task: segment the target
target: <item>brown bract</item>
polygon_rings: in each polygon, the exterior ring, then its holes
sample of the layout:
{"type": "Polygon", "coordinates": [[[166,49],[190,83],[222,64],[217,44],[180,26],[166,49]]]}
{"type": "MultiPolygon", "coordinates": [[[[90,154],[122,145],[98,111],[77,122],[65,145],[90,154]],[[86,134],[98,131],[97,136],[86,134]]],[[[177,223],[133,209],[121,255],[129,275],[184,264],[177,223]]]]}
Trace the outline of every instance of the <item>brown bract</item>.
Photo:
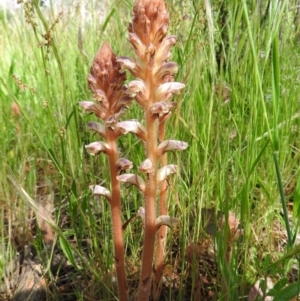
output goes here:
{"type": "Polygon", "coordinates": [[[122,108],[127,106],[130,102],[131,98],[125,95],[123,85],[126,78],[126,73],[122,72],[121,67],[119,62],[117,62],[116,56],[112,51],[108,43],[104,43],[97,53],[94,59],[92,66],[90,70],[90,74],[88,78],[88,83],[89,87],[94,93],[94,97],[100,104],[104,113],[104,120],[108,120],[111,116],[119,112],[122,108]]]}
{"type": "Polygon", "coordinates": [[[162,40],[166,36],[168,28],[169,20],[169,14],[166,8],[164,1],[160,0],[136,0],[134,4],[132,18],[132,22],[129,26],[129,32],[134,33],[138,36],[144,45],[151,43],[156,47],[162,40]]]}

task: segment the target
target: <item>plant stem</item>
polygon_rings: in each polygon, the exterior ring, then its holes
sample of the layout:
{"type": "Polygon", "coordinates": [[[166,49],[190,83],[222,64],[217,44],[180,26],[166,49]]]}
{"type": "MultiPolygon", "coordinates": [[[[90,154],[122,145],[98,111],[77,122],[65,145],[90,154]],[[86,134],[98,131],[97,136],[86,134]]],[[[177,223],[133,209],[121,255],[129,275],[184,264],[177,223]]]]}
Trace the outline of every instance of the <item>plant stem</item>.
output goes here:
{"type": "Polygon", "coordinates": [[[146,108],[146,116],[147,138],[146,145],[147,157],[151,160],[154,167],[153,173],[148,174],[145,195],[145,235],[143,247],[142,266],[138,295],[137,301],[144,301],[149,300],[149,298],[152,280],[152,266],[156,233],[156,227],[155,223],[156,219],[156,201],[157,179],[157,166],[158,162],[157,157],[157,117],[152,114],[149,109],[153,102],[153,94],[155,90],[153,87],[151,78],[145,81],[146,84],[150,82],[150,97],[146,108]]]}
{"type": "Polygon", "coordinates": [[[112,129],[108,128],[107,131],[107,142],[110,148],[109,160],[111,183],[111,191],[112,195],[110,204],[111,208],[112,220],[113,236],[115,252],[115,262],[117,275],[119,295],[119,301],[128,301],[128,292],[125,269],[125,262],[124,249],[123,236],[121,214],[121,202],[120,185],[117,179],[118,174],[117,170],[116,165],[118,159],[118,155],[115,134],[112,129]]]}
{"type": "Polygon", "coordinates": [[[293,244],[293,235],[290,226],[288,217],[288,213],[285,199],[283,186],[282,181],[278,159],[278,152],[274,151],[273,154],[273,158],[274,160],[276,173],[278,186],[280,194],[280,198],[282,207],[284,220],[287,233],[288,243],[288,247],[289,249],[292,248],[293,244]]]}
{"type": "MultiPolygon", "coordinates": [[[[163,274],[164,256],[164,251],[166,240],[167,231],[167,227],[163,225],[158,231],[157,236],[157,245],[156,258],[154,286],[153,289],[153,299],[158,300],[160,295],[161,287],[160,283],[163,274]]],[[[167,215],[167,208],[166,204],[167,194],[167,180],[165,179],[161,184],[160,188],[159,207],[159,215],[167,215]]],[[[165,120],[159,124],[159,142],[165,141],[165,120]]],[[[161,157],[161,167],[166,166],[167,164],[167,152],[161,157]]]]}

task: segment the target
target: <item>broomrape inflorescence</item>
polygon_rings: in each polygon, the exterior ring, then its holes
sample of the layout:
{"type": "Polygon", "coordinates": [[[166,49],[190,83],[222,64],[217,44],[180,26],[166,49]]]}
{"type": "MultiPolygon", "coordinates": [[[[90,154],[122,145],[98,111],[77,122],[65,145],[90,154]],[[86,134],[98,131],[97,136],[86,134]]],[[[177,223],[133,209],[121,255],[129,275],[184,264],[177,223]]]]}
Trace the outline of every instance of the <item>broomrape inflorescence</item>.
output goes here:
{"type": "Polygon", "coordinates": [[[177,103],[171,101],[173,94],[179,94],[184,87],[184,83],[174,82],[174,75],[177,71],[177,63],[169,61],[171,55],[170,50],[176,41],[176,36],[167,36],[169,16],[165,3],[161,0],[137,0],[134,4],[132,16],[132,21],[129,26],[129,40],[136,54],[136,59],[123,56],[116,58],[109,45],[105,43],[96,55],[91,69],[91,73],[88,79],[89,87],[93,91],[96,102],[83,101],[79,103],[85,111],[94,113],[98,118],[102,119],[104,123],[89,122],[87,126],[89,130],[97,132],[105,141],[93,142],[85,147],[93,155],[97,155],[102,152],[108,156],[111,180],[111,189],[96,185],[90,187],[94,194],[105,196],[110,203],[112,215],[112,222],[115,252],[115,258],[120,300],[128,300],[122,232],[120,182],[133,184],[140,190],[144,198],[144,206],[140,208],[138,214],[143,218],[145,233],[143,247],[142,265],[137,300],[148,300],[150,295],[151,287],[153,287],[153,299],[157,301],[159,297],[163,272],[163,261],[166,232],[166,226],[171,227],[179,221],[168,216],[166,207],[167,179],[169,175],[177,172],[177,165],[167,164],[167,151],[184,150],[188,145],[184,142],[165,138],[165,125],[177,103]],[[132,163],[127,159],[118,157],[116,140],[122,134],[132,133],[144,143],[146,157],[144,161],[140,163],[138,170],[142,175],[124,173],[120,171],[131,169],[132,163]],[[131,102],[133,97],[145,113],[145,125],[137,121],[120,121],[120,117],[131,102]],[[124,86],[126,78],[125,68],[136,78],[124,86]],[[156,237],[157,241],[155,265],[153,270],[153,262],[156,237]]]}

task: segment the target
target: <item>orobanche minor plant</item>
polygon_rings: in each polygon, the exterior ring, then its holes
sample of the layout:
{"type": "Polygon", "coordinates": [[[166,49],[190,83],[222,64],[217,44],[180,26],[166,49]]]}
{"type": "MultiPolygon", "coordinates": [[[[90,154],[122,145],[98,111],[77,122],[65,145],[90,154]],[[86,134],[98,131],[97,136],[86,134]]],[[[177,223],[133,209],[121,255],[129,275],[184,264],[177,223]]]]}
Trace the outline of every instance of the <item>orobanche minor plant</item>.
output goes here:
{"type": "Polygon", "coordinates": [[[120,300],[128,300],[128,292],[126,280],[122,222],[120,182],[135,185],[140,191],[144,198],[144,203],[138,212],[144,222],[144,234],[142,265],[137,300],[144,301],[149,299],[152,286],[154,300],[159,298],[163,271],[163,260],[166,235],[166,226],[171,227],[179,221],[175,218],[171,218],[167,213],[166,198],[168,185],[166,180],[169,175],[177,172],[177,165],[167,164],[167,152],[187,148],[187,143],[175,140],[165,140],[165,125],[177,103],[171,101],[173,94],[178,93],[184,88],[184,84],[174,81],[174,75],[177,71],[177,64],[169,61],[171,55],[170,50],[176,41],[176,36],[166,36],[168,29],[169,15],[163,0],[136,0],[133,7],[132,22],[129,26],[129,40],[138,58],[116,57],[107,43],[103,45],[96,55],[88,79],[89,88],[93,91],[94,102],[85,101],[79,102],[85,111],[94,113],[98,118],[102,119],[103,123],[91,122],[87,124],[88,129],[97,132],[104,141],[94,142],[85,147],[93,155],[97,155],[102,152],[108,156],[109,161],[111,185],[110,189],[97,185],[91,185],[92,194],[105,196],[109,202],[111,207],[113,235],[115,252],[115,262],[120,300]],[[139,163],[138,170],[142,175],[123,173],[132,167],[133,163],[124,158],[119,158],[116,141],[120,135],[133,132],[144,145],[146,157],[144,161],[139,163]],[[135,120],[119,121],[121,117],[133,98],[138,103],[144,112],[145,116],[145,125],[135,120]],[[123,84],[126,79],[125,68],[136,78],[127,84],[123,84]],[[154,256],[156,237],[157,239],[155,265],[154,256]]]}

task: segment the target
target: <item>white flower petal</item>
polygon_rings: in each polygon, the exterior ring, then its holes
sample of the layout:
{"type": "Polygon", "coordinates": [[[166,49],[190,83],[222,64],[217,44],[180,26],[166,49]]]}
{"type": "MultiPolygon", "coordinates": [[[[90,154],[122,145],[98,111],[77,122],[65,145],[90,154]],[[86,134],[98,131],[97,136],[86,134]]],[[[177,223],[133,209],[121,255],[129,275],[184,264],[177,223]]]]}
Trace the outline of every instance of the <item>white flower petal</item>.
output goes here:
{"type": "Polygon", "coordinates": [[[135,174],[123,174],[118,176],[117,175],[117,179],[121,182],[137,186],[140,191],[144,192],[145,190],[145,181],[139,176],[135,174]]]}
{"type": "Polygon", "coordinates": [[[156,51],[155,56],[155,64],[158,66],[160,66],[162,62],[166,61],[167,60],[171,57],[170,49],[176,42],[176,36],[172,35],[165,38],[163,40],[160,46],[156,51]]]}
{"type": "Polygon", "coordinates": [[[103,102],[107,103],[107,99],[106,95],[104,91],[100,89],[96,89],[94,92],[93,96],[95,100],[100,101],[98,102],[103,102]]]}
{"type": "Polygon", "coordinates": [[[105,117],[105,113],[103,109],[100,104],[95,103],[87,101],[82,101],[78,104],[83,108],[85,112],[89,112],[93,113],[99,118],[104,119],[105,117]]]}
{"type": "Polygon", "coordinates": [[[93,142],[85,146],[85,147],[90,154],[93,155],[97,155],[102,152],[106,153],[107,154],[109,153],[110,149],[108,144],[104,142],[100,141],[96,142],[93,142]]]}
{"type": "Polygon", "coordinates": [[[166,152],[167,151],[172,151],[176,150],[180,151],[185,149],[188,147],[188,143],[182,141],[176,140],[166,140],[162,142],[161,142],[158,147],[157,149],[158,153],[158,156],[160,156],[166,152]]]}
{"type": "Polygon", "coordinates": [[[148,158],[142,162],[138,170],[143,173],[147,174],[151,174],[155,171],[154,170],[153,162],[148,158]]]}
{"type": "Polygon", "coordinates": [[[91,121],[87,123],[87,128],[88,130],[97,132],[101,137],[106,138],[106,128],[103,124],[92,121],[91,121]]]}
{"type": "Polygon", "coordinates": [[[161,117],[166,114],[167,114],[176,106],[176,102],[168,102],[170,103],[163,101],[159,101],[161,102],[157,102],[150,107],[149,109],[152,114],[156,114],[160,117],[161,117]]]}
{"type": "Polygon", "coordinates": [[[111,192],[109,190],[102,186],[98,185],[90,185],[89,188],[92,192],[93,195],[103,196],[107,198],[109,201],[111,198],[111,192]]]}
{"type": "Polygon", "coordinates": [[[123,171],[131,169],[133,167],[133,163],[129,160],[125,158],[119,158],[117,161],[116,166],[117,170],[121,170],[123,171]]]}
{"type": "Polygon", "coordinates": [[[165,225],[171,228],[177,225],[180,221],[179,219],[173,217],[173,218],[167,215],[162,215],[158,217],[157,216],[155,223],[157,228],[157,230],[160,226],[165,225]]]}
{"type": "Polygon", "coordinates": [[[157,182],[161,182],[166,179],[169,175],[177,172],[177,166],[173,164],[169,165],[167,165],[158,170],[157,175],[157,182]]]}
{"type": "Polygon", "coordinates": [[[134,120],[129,120],[131,121],[126,121],[118,122],[116,125],[121,131],[122,134],[134,133],[138,138],[144,141],[146,140],[146,130],[144,126],[139,122],[134,120]]]}
{"type": "Polygon", "coordinates": [[[159,77],[161,79],[166,75],[172,75],[178,72],[178,65],[174,62],[165,62],[160,66],[159,64],[158,67],[160,69],[154,71],[157,77],[159,77]]]}
{"type": "Polygon", "coordinates": [[[168,82],[160,85],[157,89],[155,93],[155,98],[160,101],[164,101],[167,97],[169,100],[168,94],[180,94],[180,90],[184,88],[185,86],[184,84],[177,82],[168,82]]]}
{"type": "Polygon", "coordinates": [[[136,68],[136,60],[132,58],[126,57],[118,57],[116,61],[120,63],[122,69],[129,69],[131,70],[136,68]]]}
{"type": "Polygon", "coordinates": [[[137,34],[131,32],[130,34],[129,32],[129,37],[128,39],[129,41],[133,46],[135,52],[142,60],[145,56],[145,51],[146,47],[145,46],[142,42],[137,35],[137,34]]]}
{"type": "Polygon", "coordinates": [[[145,209],[142,207],[140,207],[137,213],[137,215],[141,217],[144,223],[145,219],[145,209]]]}
{"type": "Polygon", "coordinates": [[[131,97],[135,97],[137,94],[141,92],[144,96],[146,93],[146,87],[144,81],[140,80],[134,80],[128,83],[127,90],[124,92],[127,94],[131,97]]]}
{"type": "Polygon", "coordinates": [[[134,77],[143,78],[143,74],[142,76],[143,71],[141,67],[135,59],[127,57],[118,57],[117,60],[120,64],[122,69],[128,69],[130,72],[134,77]]]}

